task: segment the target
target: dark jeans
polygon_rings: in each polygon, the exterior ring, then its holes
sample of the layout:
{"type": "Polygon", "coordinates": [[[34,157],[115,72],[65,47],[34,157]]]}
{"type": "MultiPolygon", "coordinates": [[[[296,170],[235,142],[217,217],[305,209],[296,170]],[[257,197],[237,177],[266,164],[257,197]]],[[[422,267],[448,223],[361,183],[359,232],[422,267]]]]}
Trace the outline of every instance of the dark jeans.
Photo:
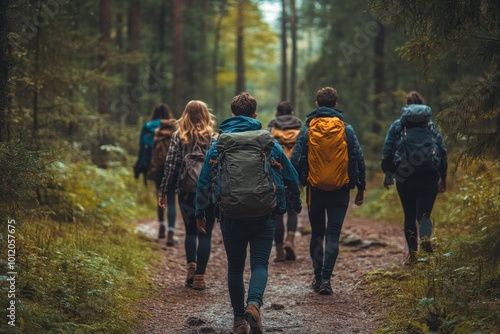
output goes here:
{"type": "Polygon", "coordinates": [[[271,216],[251,221],[239,221],[229,219],[223,216],[221,223],[221,229],[226,253],[228,261],[228,287],[232,306],[235,317],[243,317],[245,306],[244,302],[245,296],[244,275],[245,263],[247,255],[247,246],[250,245],[250,263],[251,273],[248,290],[247,303],[255,303],[260,307],[263,302],[263,295],[267,284],[268,276],[268,266],[270,253],[272,248],[275,231],[276,222],[275,217],[271,216]]]}
{"type": "Polygon", "coordinates": [[[339,253],[339,247],[340,235],[350,198],[349,188],[344,188],[334,191],[325,191],[313,188],[308,185],[308,210],[312,233],[310,243],[310,254],[313,264],[314,274],[316,278],[330,279],[339,253]],[[326,222],[325,212],[328,219],[326,222]],[[325,240],[325,247],[322,246],[325,240]]]}
{"type": "MultiPolygon", "coordinates": [[[[173,189],[167,192],[166,198],[167,210],[168,230],[173,232],[175,227],[176,212],[175,201],[175,190],[173,189]]],[[[158,205],[157,206],[157,211],[158,219],[160,223],[165,221],[165,210],[158,205]]],[[[155,178],[155,182],[157,193],[160,187],[163,176],[163,173],[158,172],[155,178]]]]}
{"type": "MultiPolygon", "coordinates": [[[[278,244],[282,244],[284,241],[285,228],[284,219],[284,215],[277,215],[276,220],[275,243],[278,244]]],[[[293,211],[287,203],[287,232],[295,232],[297,228],[298,220],[297,214],[293,212],[293,211]]]]}
{"type": "Polygon", "coordinates": [[[179,205],[185,226],[186,235],[185,236],[185,250],[187,263],[193,262],[197,263],[195,274],[204,274],[207,266],[211,250],[211,239],[215,218],[213,207],[209,206],[205,213],[206,221],[206,234],[202,234],[197,230],[195,214],[195,193],[185,193],[179,192],[178,197],[179,205]]]}
{"type": "Polygon", "coordinates": [[[405,179],[404,182],[397,181],[396,185],[404,213],[404,232],[408,247],[410,253],[418,251],[418,236],[420,236],[420,240],[424,239],[430,239],[432,231],[432,222],[430,218],[431,213],[438,191],[438,185],[439,175],[434,174],[427,174],[413,175],[405,179]],[[417,219],[419,223],[419,234],[417,234],[417,219]]]}

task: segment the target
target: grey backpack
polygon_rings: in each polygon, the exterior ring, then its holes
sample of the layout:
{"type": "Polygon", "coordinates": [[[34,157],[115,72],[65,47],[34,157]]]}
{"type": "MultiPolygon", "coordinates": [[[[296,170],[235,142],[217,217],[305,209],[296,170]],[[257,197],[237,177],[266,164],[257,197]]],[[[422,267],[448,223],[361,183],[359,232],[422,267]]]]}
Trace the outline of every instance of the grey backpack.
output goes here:
{"type": "Polygon", "coordinates": [[[275,142],[267,130],[257,130],[236,133],[222,133],[217,142],[218,160],[217,158],[216,198],[220,211],[226,216],[232,219],[245,220],[266,216],[272,213],[276,207],[276,189],[273,179],[271,168],[271,150],[275,142]]]}
{"type": "Polygon", "coordinates": [[[199,176],[204,163],[206,152],[207,150],[203,148],[196,144],[192,148],[184,157],[182,161],[179,176],[179,191],[184,192],[195,193],[199,176]]]}

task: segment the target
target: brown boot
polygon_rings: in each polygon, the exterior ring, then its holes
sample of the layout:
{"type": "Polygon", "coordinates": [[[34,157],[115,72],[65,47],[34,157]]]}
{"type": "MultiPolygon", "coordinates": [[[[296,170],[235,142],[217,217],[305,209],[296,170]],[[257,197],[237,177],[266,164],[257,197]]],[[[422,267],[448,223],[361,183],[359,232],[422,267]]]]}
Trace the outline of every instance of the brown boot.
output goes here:
{"type": "Polygon", "coordinates": [[[203,274],[196,274],[193,281],[192,288],[196,290],[205,290],[206,288],[206,287],[203,274]]]}
{"type": "Polygon", "coordinates": [[[173,238],[174,233],[171,231],[169,231],[167,235],[167,240],[166,245],[170,247],[170,246],[174,246],[174,236],[173,238]]]}
{"type": "Polygon", "coordinates": [[[253,334],[262,334],[263,330],[261,316],[259,308],[258,308],[253,304],[248,304],[248,305],[245,310],[244,316],[251,328],[253,334]]]}
{"type": "Polygon", "coordinates": [[[295,232],[288,231],[286,241],[284,245],[284,249],[286,253],[286,260],[290,261],[294,261],[296,258],[295,250],[294,248],[294,244],[295,232]]]}
{"type": "Polygon", "coordinates": [[[188,287],[192,287],[195,275],[196,267],[196,262],[191,262],[189,263],[188,263],[186,268],[187,272],[187,276],[185,284],[188,287]]]}
{"type": "Polygon", "coordinates": [[[284,262],[285,260],[285,251],[283,245],[284,244],[277,244],[275,245],[276,251],[276,258],[272,261],[277,262],[284,262]]]}
{"type": "Polygon", "coordinates": [[[249,332],[248,324],[247,323],[245,319],[237,320],[235,319],[233,324],[233,328],[232,333],[235,334],[248,334],[249,332]]]}

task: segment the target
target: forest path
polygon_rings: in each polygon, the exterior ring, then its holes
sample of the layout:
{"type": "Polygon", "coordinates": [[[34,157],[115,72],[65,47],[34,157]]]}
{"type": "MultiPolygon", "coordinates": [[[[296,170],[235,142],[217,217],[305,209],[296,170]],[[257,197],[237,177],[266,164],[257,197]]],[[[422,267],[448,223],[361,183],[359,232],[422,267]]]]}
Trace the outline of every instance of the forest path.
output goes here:
{"type": "MultiPolygon", "coordinates": [[[[309,254],[309,245],[310,235],[301,235],[298,231],[296,239],[297,260],[280,263],[273,263],[275,253],[273,246],[269,267],[269,278],[262,308],[264,332],[321,334],[372,333],[380,323],[383,312],[372,299],[365,286],[364,274],[376,269],[387,269],[402,265],[406,250],[401,224],[381,222],[363,218],[354,217],[348,212],[342,231],[342,240],[362,240],[352,245],[342,244],[332,278],[333,296],[325,296],[314,293],[310,286],[312,279],[312,266],[309,254]]],[[[226,334],[231,333],[233,317],[227,287],[227,263],[222,240],[219,223],[215,224],[212,239],[212,252],[205,275],[207,290],[197,291],[184,286],[185,275],[184,228],[179,216],[176,227],[175,246],[160,250],[164,259],[158,274],[153,277],[154,284],[158,284],[158,296],[143,301],[143,311],[150,315],[135,329],[134,334],[180,334],[209,333],[226,334]]],[[[138,222],[138,230],[146,234],[154,241],[157,231],[157,221],[138,222]]],[[[309,225],[306,207],[299,216],[299,228],[309,225]]],[[[249,271],[248,257],[245,273],[245,281],[248,288],[249,271]]]]}

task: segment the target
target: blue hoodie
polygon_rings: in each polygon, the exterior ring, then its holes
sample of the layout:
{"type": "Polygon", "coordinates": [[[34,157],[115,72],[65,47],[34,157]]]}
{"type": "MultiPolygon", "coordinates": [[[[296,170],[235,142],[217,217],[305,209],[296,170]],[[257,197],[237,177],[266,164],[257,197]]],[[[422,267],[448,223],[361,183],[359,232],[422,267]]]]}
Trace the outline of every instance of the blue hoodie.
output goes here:
{"type": "MultiPolygon", "coordinates": [[[[274,140],[274,145],[271,151],[272,158],[282,165],[283,169],[272,168],[273,176],[276,187],[276,193],[277,205],[276,214],[281,214],[286,212],[286,207],[285,190],[291,194],[292,207],[296,212],[300,212],[301,204],[299,184],[297,173],[286,156],[282,148],[276,140],[274,140]]],[[[195,213],[197,219],[203,219],[205,216],[205,211],[211,202],[212,196],[211,192],[212,178],[217,168],[216,163],[218,155],[215,140],[207,153],[204,164],[199,177],[197,185],[195,213]]],[[[245,116],[233,116],[223,121],[220,125],[220,131],[227,133],[234,133],[247,131],[260,130],[262,127],[261,123],[253,118],[245,116]]]]}
{"type": "MultiPolygon", "coordinates": [[[[300,181],[302,185],[306,185],[309,171],[308,162],[308,145],[309,139],[308,134],[310,121],[314,118],[319,117],[337,117],[343,121],[343,115],[342,111],[336,109],[325,107],[319,107],[306,116],[306,121],[301,130],[298,136],[297,143],[293,151],[291,159],[293,165],[298,171],[300,181]]],[[[344,121],[348,150],[348,156],[349,160],[348,165],[349,188],[357,187],[360,190],[365,190],[366,182],[366,171],[364,157],[359,142],[352,126],[344,121]]]]}

